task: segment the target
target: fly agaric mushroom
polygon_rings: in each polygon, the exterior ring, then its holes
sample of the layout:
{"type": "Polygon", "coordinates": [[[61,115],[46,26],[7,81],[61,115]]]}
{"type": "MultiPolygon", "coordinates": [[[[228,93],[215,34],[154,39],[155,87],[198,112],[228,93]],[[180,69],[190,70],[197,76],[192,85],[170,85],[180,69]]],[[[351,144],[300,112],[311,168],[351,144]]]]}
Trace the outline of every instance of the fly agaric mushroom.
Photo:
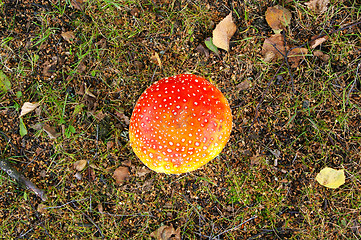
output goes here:
{"type": "Polygon", "coordinates": [[[146,166],[155,171],[170,174],[176,174],[192,171],[202,166],[217,156],[222,150],[228,141],[232,127],[232,119],[231,110],[227,100],[221,92],[213,85],[204,78],[190,74],[179,75],[162,79],[150,86],[141,96],[136,104],[131,117],[129,131],[130,143],[135,153],[146,166]]]}

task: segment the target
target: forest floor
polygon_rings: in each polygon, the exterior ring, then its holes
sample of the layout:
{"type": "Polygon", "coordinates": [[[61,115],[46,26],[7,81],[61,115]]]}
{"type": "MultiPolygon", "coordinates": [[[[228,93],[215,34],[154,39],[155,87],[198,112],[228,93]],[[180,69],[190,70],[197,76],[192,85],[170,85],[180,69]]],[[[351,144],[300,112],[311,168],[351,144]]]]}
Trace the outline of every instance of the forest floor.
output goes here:
{"type": "Polygon", "coordinates": [[[289,66],[283,58],[273,62],[264,61],[262,47],[265,40],[273,34],[265,19],[266,9],[274,5],[274,1],[264,1],[94,0],[82,1],[66,0],[0,0],[0,158],[6,161],[44,192],[43,199],[18,183],[4,171],[0,171],[0,236],[7,239],[149,239],[153,236],[159,239],[361,239],[361,91],[361,24],[354,24],[361,20],[360,1],[331,1],[323,12],[310,10],[303,1],[281,1],[277,3],[292,11],[291,25],[284,30],[285,42],[291,46],[303,46],[309,51],[297,66],[289,66]],[[138,98],[145,89],[157,80],[182,73],[190,73],[205,77],[221,90],[230,103],[233,116],[233,128],[229,142],[219,156],[198,170],[186,174],[174,175],[161,174],[150,170],[136,157],[129,143],[128,128],[132,111],[138,98]],[[220,50],[219,56],[206,48],[205,39],[212,36],[213,28],[231,12],[238,29],[232,38],[229,51],[220,50]],[[317,173],[326,166],[345,170],[347,183],[336,189],[325,188],[315,180],[317,173]],[[130,175],[120,184],[112,177],[118,167],[127,167],[130,175]],[[21,109],[25,102],[39,103],[35,110],[19,118],[21,109]],[[311,38],[326,34],[327,40],[314,48],[310,46],[311,38]],[[155,59],[157,53],[161,64],[155,59]]]}

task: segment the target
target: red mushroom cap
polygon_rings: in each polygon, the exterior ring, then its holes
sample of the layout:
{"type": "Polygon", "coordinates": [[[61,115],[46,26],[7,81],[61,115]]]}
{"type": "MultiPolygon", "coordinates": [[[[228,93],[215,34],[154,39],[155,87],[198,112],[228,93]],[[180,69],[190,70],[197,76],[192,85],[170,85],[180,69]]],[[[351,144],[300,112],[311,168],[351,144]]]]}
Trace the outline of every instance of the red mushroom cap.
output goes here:
{"type": "Polygon", "coordinates": [[[222,150],[228,141],[232,127],[232,119],[231,110],[227,100],[221,92],[213,85],[204,78],[190,74],[183,74],[160,80],[149,87],[140,97],[133,111],[131,118],[129,132],[130,142],[133,149],[136,154],[144,164],[154,171],[172,174],[192,171],[202,166],[217,156],[222,150]]]}

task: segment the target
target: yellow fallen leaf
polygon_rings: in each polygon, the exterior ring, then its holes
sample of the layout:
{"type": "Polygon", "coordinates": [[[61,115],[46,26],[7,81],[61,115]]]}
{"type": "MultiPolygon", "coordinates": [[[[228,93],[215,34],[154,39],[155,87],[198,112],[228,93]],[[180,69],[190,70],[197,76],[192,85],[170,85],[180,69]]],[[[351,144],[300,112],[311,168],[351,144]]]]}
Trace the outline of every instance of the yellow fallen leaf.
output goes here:
{"type": "Polygon", "coordinates": [[[222,21],[218,23],[216,27],[213,31],[213,43],[216,47],[229,51],[229,41],[236,31],[237,28],[232,18],[232,12],[227,16],[222,20],[222,21]]]}
{"type": "Polygon", "coordinates": [[[322,185],[329,188],[337,188],[345,183],[345,176],[344,171],[343,169],[339,170],[334,169],[332,168],[326,167],[320,171],[317,175],[316,177],[316,181],[320,183],[322,185]]]}

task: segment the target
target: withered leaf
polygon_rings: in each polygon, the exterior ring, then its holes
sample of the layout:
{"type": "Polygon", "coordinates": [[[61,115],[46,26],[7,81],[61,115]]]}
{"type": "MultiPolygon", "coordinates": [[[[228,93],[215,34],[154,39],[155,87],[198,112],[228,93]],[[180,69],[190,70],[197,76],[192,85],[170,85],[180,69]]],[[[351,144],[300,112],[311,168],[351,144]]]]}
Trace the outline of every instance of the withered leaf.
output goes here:
{"type": "Polygon", "coordinates": [[[215,29],[213,31],[213,43],[216,47],[229,51],[229,41],[236,31],[237,27],[233,21],[232,16],[232,12],[222,20],[222,21],[217,24],[215,29]]]}
{"type": "Polygon", "coordinates": [[[75,39],[75,35],[73,31],[69,31],[61,33],[61,35],[63,38],[65,40],[70,43],[73,43],[71,42],[75,39]]]}
{"type": "Polygon", "coordinates": [[[287,9],[279,5],[277,5],[273,7],[268,7],[265,14],[266,21],[276,34],[278,34],[290,24],[292,15],[290,11],[287,9]]]}
{"type": "Polygon", "coordinates": [[[73,164],[74,168],[78,171],[82,171],[85,167],[87,163],[87,160],[79,160],[77,161],[73,164]]]}
{"type": "Polygon", "coordinates": [[[160,59],[159,54],[156,52],[154,52],[151,56],[151,58],[150,58],[153,63],[156,64],[161,68],[162,68],[162,63],[160,59]]]}
{"type": "Polygon", "coordinates": [[[329,0],[312,0],[304,4],[310,9],[310,10],[321,13],[325,12],[327,10],[329,2],[329,0]]]}
{"type": "Polygon", "coordinates": [[[314,50],[313,53],[314,56],[319,57],[322,61],[327,62],[330,58],[330,56],[329,55],[324,53],[320,50],[314,50]]]}
{"type": "Polygon", "coordinates": [[[197,51],[198,52],[206,57],[206,60],[209,56],[209,52],[208,49],[207,49],[201,44],[199,44],[196,49],[197,51]]]}
{"type": "Polygon", "coordinates": [[[59,133],[52,127],[47,124],[44,124],[43,126],[43,130],[47,133],[50,139],[55,139],[61,135],[60,133],[59,133]]]}
{"type": "Polygon", "coordinates": [[[178,228],[175,230],[172,224],[169,226],[165,225],[160,227],[149,235],[152,237],[158,240],[170,240],[173,235],[173,240],[179,240],[181,239],[180,234],[180,228],[178,228]]]}
{"type": "Polygon", "coordinates": [[[136,173],[137,178],[138,177],[142,177],[146,175],[151,172],[148,168],[144,167],[142,168],[138,171],[136,173]]]}
{"type": "Polygon", "coordinates": [[[237,89],[241,91],[247,90],[251,85],[251,82],[247,79],[243,81],[236,86],[237,89]]]}
{"type": "Polygon", "coordinates": [[[97,111],[94,115],[95,118],[99,121],[103,120],[107,115],[105,112],[104,114],[102,110],[98,110],[100,111],[97,111]]]}
{"type": "Polygon", "coordinates": [[[334,168],[325,167],[318,173],[316,177],[316,181],[322,185],[329,188],[333,188],[334,189],[339,187],[345,183],[345,176],[344,171],[343,169],[339,170],[333,169],[334,168]]]}
{"type": "Polygon", "coordinates": [[[120,167],[119,167],[115,170],[113,174],[113,178],[115,179],[116,183],[116,184],[121,185],[129,176],[129,171],[128,167],[124,167],[122,166],[120,167]]]}
{"type": "Polygon", "coordinates": [[[264,61],[267,62],[275,61],[279,59],[284,58],[283,57],[288,49],[288,47],[284,45],[284,38],[282,34],[275,34],[265,40],[263,46],[262,50],[262,54],[264,58],[264,61]]]}
{"type": "Polygon", "coordinates": [[[315,48],[324,42],[327,41],[328,37],[326,36],[318,38],[317,37],[313,37],[314,41],[313,39],[310,44],[312,45],[310,46],[313,50],[315,48]]]}
{"type": "Polygon", "coordinates": [[[48,77],[54,74],[54,73],[56,69],[57,64],[58,66],[58,58],[59,57],[55,56],[53,57],[52,58],[52,62],[46,61],[43,65],[43,75],[47,77],[48,77]]]}
{"type": "Polygon", "coordinates": [[[71,2],[70,2],[73,7],[78,10],[82,11],[83,9],[83,5],[85,1],[83,0],[71,0],[71,2]]]}
{"type": "Polygon", "coordinates": [[[22,107],[21,110],[20,116],[18,117],[21,117],[36,109],[40,104],[36,102],[33,103],[29,102],[25,102],[22,107]]]}
{"type": "Polygon", "coordinates": [[[128,116],[125,115],[123,111],[125,110],[120,110],[122,111],[118,111],[115,113],[117,117],[127,125],[131,124],[130,123],[130,120],[128,116]]]}
{"type": "Polygon", "coordinates": [[[288,54],[288,60],[291,65],[292,68],[295,68],[299,66],[300,61],[302,61],[304,59],[306,54],[307,54],[308,50],[307,48],[295,48],[291,50],[290,51],[288,54]]]}

